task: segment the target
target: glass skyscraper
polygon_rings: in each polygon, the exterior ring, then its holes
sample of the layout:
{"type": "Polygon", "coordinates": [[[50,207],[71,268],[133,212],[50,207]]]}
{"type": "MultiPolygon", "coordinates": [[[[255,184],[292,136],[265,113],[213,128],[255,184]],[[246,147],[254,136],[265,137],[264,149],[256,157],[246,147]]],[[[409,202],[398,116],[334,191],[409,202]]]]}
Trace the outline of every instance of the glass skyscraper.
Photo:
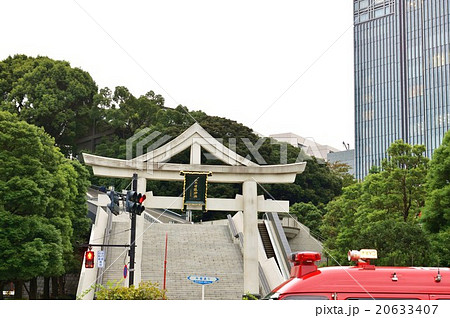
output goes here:
{"type": "Polygon", "coordinates": [[[372,166],[380,166],[390,144],[399,139],[411,144],[425,144],[427,156],[431,157],[433,150],[439,146],[445,133],[450,128],[450,23],[449,18],[450,0],[354,0],[354,44],[355,88],[355,171],[357,179],[364,179],[372,166]]]}

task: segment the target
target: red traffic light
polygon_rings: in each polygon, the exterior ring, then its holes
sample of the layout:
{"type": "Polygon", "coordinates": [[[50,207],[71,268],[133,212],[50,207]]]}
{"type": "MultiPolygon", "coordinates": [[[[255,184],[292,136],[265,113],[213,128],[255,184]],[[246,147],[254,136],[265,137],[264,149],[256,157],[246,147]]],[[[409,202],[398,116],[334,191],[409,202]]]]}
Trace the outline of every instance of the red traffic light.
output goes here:
{"type": "Polygon", "coordinates": [[[140,205],[141,204],[145,201],[146,197],[145,193],[144,195],[139,194],[138,199],[139,197],[138,201],[140,205]]]}
{"type": "Polygon", "coordinates": [[[85,267],[88,268],[93,268],[94,266],[94,252],[92,251],[86,251],[85,256],[85,267]]]}

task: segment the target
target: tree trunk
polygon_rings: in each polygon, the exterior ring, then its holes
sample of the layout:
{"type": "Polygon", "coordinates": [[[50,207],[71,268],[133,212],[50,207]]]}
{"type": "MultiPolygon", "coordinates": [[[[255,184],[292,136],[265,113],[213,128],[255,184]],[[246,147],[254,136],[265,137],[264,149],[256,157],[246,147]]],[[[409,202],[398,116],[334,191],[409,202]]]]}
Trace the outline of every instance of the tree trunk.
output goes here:
{"type": "Polygon", "coordinates": [[[19,280],[15,280],[17,281],[14,281],[14,286],[15,290],[14,299],[22,299],[23,287],[23,281],[19,280]]]}
{"type": "Polygon", "coordinates": [[[401,186],[402,186],[403,205],[403,211],[402,211],[404,220],[406,223],[408,216],[409,211],[408,204],[408,199],[406,185],[406,179],[407,178],[403,177],[401,186]]]}
{"type": "Polygon", "coordinates": [[[37,298],[37,277],[30,279],[30,286],[29,299],[32,300],[36,300],[37,298]]]}
{"type": "Polygon", "coordinates": [[[52,293],[51,298],[53,299],[57,299],[58,297],[58,278],[56,277],[51,277],[52,285],[52,293]]]}
{"type": "Polygon", "coordinates": [[[4,299],[3,294],[3,290],[5,283],[4,281],[0,281],[0,300],[3,300],[4,299]]]}
{"type": "Polygon", "coordinates": [[[59,277],[58,278],[58,288],[59,286],[58,292],[59,296],[65,296],[65,276],[63,275],[59,277]]]}
{"type": "Polygon", "coordinates": [[[26,291],[28,296],[28,300],[30,296],[30,290],[28,288],[26,283],[24,281],[22,285],[23,287],[26,291]]]}
{"type": "Polygon", "coordinates": [[[44,290],[43,299],[49,300],[50,298],[50,278],[48,277],[44,277],[44,290]]]}

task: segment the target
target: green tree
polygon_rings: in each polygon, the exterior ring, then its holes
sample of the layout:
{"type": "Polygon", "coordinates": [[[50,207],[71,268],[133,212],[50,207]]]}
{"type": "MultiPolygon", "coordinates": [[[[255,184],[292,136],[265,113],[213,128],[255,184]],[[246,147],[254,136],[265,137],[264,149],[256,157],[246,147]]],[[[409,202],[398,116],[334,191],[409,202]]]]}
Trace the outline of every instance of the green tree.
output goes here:
{"type": "MultiPolygon", "coordinates": [[[[45,218],[41,216],[30,216],[26,217],[17,215],[6,211],[0,211],[0,226],[2,230],[0,233],[0,258],[3,260],[0,263],[0,281],[5,282],[14,281],[16,288],[16,297],[20,299],[23,282],[31,280],[46,273],[50,275],[61,275],[64,270],[64,262],[61,232],[45,218]]],[[[34,293],[34,297],[30,294],[30,298],[36,298],[34,293]]]]}
{"type": "Polygon", "coordinates": [[[425,233],[417,222],[405,222],[402,220],[380,220],[380,221],[369,223],[366,227],[362,228],[359,241],[355,242],[355,249],[360,249],[370,247],[378,250],[379,259],[375,262],[379,265],[389,265],[396,266],[409,265],[411,266],[429,264],[429,253],[430,245],[425,233]]]}
{"type": "Polygon", "coordinates": [[[427,178],[427,194],[425,208],[424,206],[422,221],[426,230],[430,233],[433,249],[439,259],[439,265],[450,266],[450,130],[445,135],[440,147],[435,150],[431,161],[427,178]]]}
{"type": "Polygon", "coordinates": [[[349,172],[351,168],[348,164],[344,163],[337,161],[339,162],[330,163],[328,162],[327,164],[332,172],[340,178],[341,178],[342,182],[342,187],[345,187],[353,184],[357,182],[356,181],[353,175],[349,173],[349,172]]]}
{"type": "Polygon", "coordinates": [[[392,209],[400,212],[405,221],[410,217],[416,217],[424,205],[426,192],[425,185],[428,163],[429,159],[424,156],[425,146],[421,145],[410,145],[399,140],[390,145],[388,152],[389,159],[384,160],[382,166],[383,171],[380,173],[386,187],[383,198],[392,209]]]}
{"type": "Polygon", "coordinates": [[[35,58],[22,55],[15,55],[0,62],[0,109],[14,113],[27,122],[44,128],[46,132],[54,138],[56,143],[65,154],[74,153],[76,139],[86,133],[91,123],[89,114],[93,105],[94,97],[97,93],[97,86],[89,74],[78,68],[72,68],[68,62],[53,60],[47,57],[39,56],[35,58]]]}
{"type": "Polygon", "coordinates": [[[272,194],[274,198],[281,200],[288,200],[292,204],[299,202],[309,203],[310,202],[317,206],[320,204],[326,204],[334,198],[342,193],[342,180],[338,175],[333,173],[328,165],[314,157],[311,158],[306,160],[305,159],[306,165],[304,172],[297,175],[294,184],[275,184],[267,186],[268,191],[272,194]]]}
{"type": "Polygon", "coordinates": [[[337,197],[326,205],[325,212],[320,229],[322,235],[325,239],[324,246],[331,257],[334,260],[339,264],[343,264],[347,262],[347,252],[351,249],[357,249],[354,246],[358,243],[360,229],[355,226],[355,219],[361,204],[362,184],[360,183],[356,183],[343,189],[342,195],[337,197]]]}
{"type": "Polygon", "coordinates": [[[320,235],[320,227],[322,223],[323,213],[321,210],[311,203],[298,202],[290,206],[290,213],[296,216],[299,222],[300,222],[309,228],[311,232],[314,236],[320,235]]]}
{"type": "Polygon", "coordinates": [[[118,135],[126,138],[132,136],[139,128],[148,127],[156,123],[158,112],[163,108],[164,100],[162,96],[158,95],[151,91],[137,98],[131,94],[127,88],[122,86],[115,87],[114,94],[107,88],[102,89],[100,92],[101,99],[96,101],[107,110],[103,113],[106,115],[106,119],[115,130],[118,135]]]}
{"type": "MultiPolygon", "coordinates": [[[[78,163],[73,162],[65,158],[54,145],[54,140],[43,129],[19,120],[16,116],[7,112],[0,112],[0,159],[2,163],[0,167],[0,206],[2,210],[2,219],[5,223],[2,227],[2,240],[0,253],[6,256],[16,255],[13,250],[21,251],[16,257],[22,257],[36,248],[36,256],[33,262],[19,270],[6,266],[0,268],[0,281],[9,281],[14,280],[18,282],[17,286],[21,286],[21,281],[31,280],[39,276],[60,276],[68,269],[73,257],[74,234],[73,229],[74,221],[77,226],[77,230],[86,229],[87,222],[81,220],[86,218],[86,207],[81,204],[84,199],[87,182],[87,171],[78,163]],[[24,229],[17,230],[21,223],[24,229]]],[[[30,297],[35,297],[35,290],[31,290],[30,297]]],[[[82,235],[81,231],[76,235],[82,235]]]]}
{"type": "Polygon", "coordinates": [[[334,259],[341,264],[347,263],[346,254],[349,249],[378,248],[380,258],[377,263],[383,265],[423,265],[429,262],[430,252],[430,243],[422,228],[418,224],[417,217],[424,203],[425,194],[424,187],[428,160],[423,156],[424,146],[411,146],[401,141],[397,141],[391,145],[388,151],[389,157],[383,163],[382,171],[376,170],[367,176],[363,182],[346,187],[343,191],[343,195],[328,203],[321,231],[326,240],[324,244],[334,259]],[[418,250],[420,255],[416,255],[418,250]]]}

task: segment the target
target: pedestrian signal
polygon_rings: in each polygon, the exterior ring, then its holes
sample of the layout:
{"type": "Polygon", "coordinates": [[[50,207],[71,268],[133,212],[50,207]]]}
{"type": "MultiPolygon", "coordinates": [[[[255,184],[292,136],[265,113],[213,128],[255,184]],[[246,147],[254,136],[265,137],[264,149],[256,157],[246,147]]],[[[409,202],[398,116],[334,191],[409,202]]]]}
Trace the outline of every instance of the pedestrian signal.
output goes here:
{"type": "Polygon", "coordinates": [[[94,266],[94,252],[92,251],[86,251],[85,256],[85,267],[88,268],[93,268],[94,266]]]}

